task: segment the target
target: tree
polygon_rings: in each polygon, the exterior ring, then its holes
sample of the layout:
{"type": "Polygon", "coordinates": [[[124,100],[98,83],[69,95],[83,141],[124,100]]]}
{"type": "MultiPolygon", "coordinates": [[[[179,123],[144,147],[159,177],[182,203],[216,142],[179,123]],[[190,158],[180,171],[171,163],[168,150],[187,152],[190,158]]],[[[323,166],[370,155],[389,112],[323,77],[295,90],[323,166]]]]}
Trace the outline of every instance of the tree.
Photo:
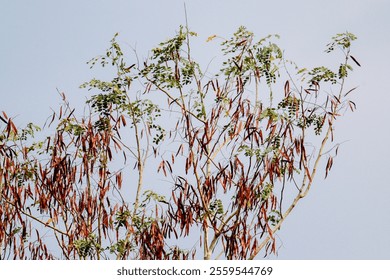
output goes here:
{"type": "Polygon", "coordinates": [[[335,72],[323,66],[307,70],[286,59],[281,49],[272,41],[276,36],[269,36],[256,41],[253,33],[241,26],[229,40],[212,35],[207,42],[221,40],[223,64],[216,76],[203,71],[191,54],[191,39],[198,35],[181,26],[175,36],[152,49],[150,58],[141,62],[136,55],[132,63],[127,62],[115,34],[106,53],[90,61],[91,68],[97,64],[114,69],[111,81],[93,79],[81,86],[93,92],[86,103],[84,117],[79,117],[62,92],[63,105],[48,119],[48,136],[37,126],[31,123],[19,129],[4,111],[0,117],[2,124],[0,138],[0,259],[177,259],[200,258],[253,259],[261,253],[276,253],[275,234],[299,201],[308,194],[321,161],[326,160],[325,178],[331,168],[339,147],[333,143],[335,122],[349,109],[354,112],[355,103],[347,98],[354,89],[346,89],[346,79],[352,70],[351,61],[360,66],[358,62],[350,53],[351,42],[357,38],[350,33],[337,34],[327,46],[327,53],[340,49],[345,57],[335,72]],[[44,135],[41,141],[35,140],[37,135],[44,135]]]}

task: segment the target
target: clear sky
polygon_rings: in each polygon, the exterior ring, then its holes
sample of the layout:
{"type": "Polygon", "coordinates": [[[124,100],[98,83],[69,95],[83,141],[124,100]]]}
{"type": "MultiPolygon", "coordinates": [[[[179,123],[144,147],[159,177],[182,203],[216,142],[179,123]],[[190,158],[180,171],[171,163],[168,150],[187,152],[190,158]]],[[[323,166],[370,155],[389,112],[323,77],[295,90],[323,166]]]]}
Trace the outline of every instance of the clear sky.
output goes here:
{"type": "MultiPolygon", "coordinates": [[[[335,128],[338,142],[346,141],[341,147],[329,177],[325,180],[319,177],[307,198],[299,204],[278,233],[280,243],[278,259],[390,259],[390,184],[387,176],[390,172],[390,150],[389,110],[390,102],[389,83],[390,17],[390,0],[337,0],[317,1],[309,0],[279,1],[245,0],[237,1],[186,0],[189,25],[192,30],[197,32],[201,41],[214,34],[228,38],[242,24],[260,37],[275,33],[282,36],[278,43],[286,52],[287,57],[304,66],[327,65],[329,57],[323,51],[330,38],[337,33],[348,31],[358,35],[358,40],[353,47],[353,54],[363,66],[353,73],[349,84],[359,86],[353,97],[359,109],[355,113],[347,115],[335,128]]],[[[185,25],[183,0],[150,1],[110,0],[61,1],[47,0],[21,1],[0,0],[0,111],[6,111],[17,123],[24,124],[31,121],[42,124],[51,111],[50,107],[57,108],[60,101],[56,88],[65,92],[70,100],[82,105],[87,92],[79,89],[79,85],[95,75],[86,64],[88,60],[102,53],[115,33],[120,32],[119,42],[136,47],[141,56],[146,57],[148,49],[172,35],[181,23],[185,25]]],[[[199,50],[198,56],[206,61],[214,55],[199,50]]]]}

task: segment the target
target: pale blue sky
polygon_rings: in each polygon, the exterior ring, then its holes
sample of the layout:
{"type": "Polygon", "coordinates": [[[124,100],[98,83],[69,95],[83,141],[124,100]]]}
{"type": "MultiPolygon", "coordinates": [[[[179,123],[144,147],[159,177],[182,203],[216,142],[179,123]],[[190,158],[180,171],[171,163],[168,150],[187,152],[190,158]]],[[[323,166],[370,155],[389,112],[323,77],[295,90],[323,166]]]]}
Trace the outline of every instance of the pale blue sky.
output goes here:
{"type": "MultiPolygon", "coordinates": [[[[309,67],[329,63],[329,57],[323,51],[330,38],[337,33],[349,31],[357,35],[358,39],[353,48],[353,54],[363,66],[352,74],[350,84],[360,86],[354,94],[358,109],[354,114],[350,114],[336,126],[337,139],[341,142],[348,140],[341,148],[333,169],[327,180],[317,177],[316,183],[308,197],[300,203],[278,233],[280,246],[278,259],[390,259],[390,185],[387,176],[390,172],[390,140],[388,108],[390,104],[390,94],[388,90],[388,76],[390,40],[390,0],[362,0],[348,1],[338,0],[316,1],[311,0],[281,1],[236,1],[186,0],[190,28],[199,34],[200,42],[213,34],[228,37],[242,24],[260,37],[273,33],[281,35],[279,45],[286,50],[286,55],[300,65],[309,67]]],[[[173,34],[180,24],[184,24],[183,0],[147,1],[90,0],[86,1],[42,1],[0,0],[0,101],[0,111],[5,111],[21,124],[33,121],[42,124],[50,112],[50,107],[57,108],[60,101],[56,88],[66,93],[70,100],[82,105],[87,92],[78,89],[79,85],[95,75],[84,62],[104,51],[115,32],[120,32],[120,43],[135,46],[141,56],[147,56],[147,50],[173,34]]],[[[199,50],[198,56],[205,62],[212,58],[213,54],[199,50]]]]}

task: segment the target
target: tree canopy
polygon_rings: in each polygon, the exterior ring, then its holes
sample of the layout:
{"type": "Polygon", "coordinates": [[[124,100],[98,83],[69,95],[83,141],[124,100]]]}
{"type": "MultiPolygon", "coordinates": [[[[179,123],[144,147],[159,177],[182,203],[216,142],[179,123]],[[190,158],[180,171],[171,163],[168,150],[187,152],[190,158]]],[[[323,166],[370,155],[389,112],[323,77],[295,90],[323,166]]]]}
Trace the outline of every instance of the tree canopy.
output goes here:
{"type": "Polygon", "coordinates": [[[321,66],[310,69],[302,68],[286,58],[282,49],[274,42],[279,36],[272,35],[259,39],[242,26],[228,40],[215,35],[208,37],[207,44],[220,44],[222,62],[215,74],[201,66],[192,55],[191,42],[198,35],[182,25],[174,36],[152,49],[147,59],[141,61],[134,51],[130,60],[118,42],[116,33],[104,54],[89,61],[91,68],[99,65],[111,69],[112,78],[108,80],[93,79],[80,86],[90,91],[82,113],[73,108],[64,93],[60,93],[63,103],[49,118],[43,129],[31,123],[21,129],[5,111],[0,117],[0,259],[245,259],[250,259],[277,251],[275,234],[300,200],[308,194],[318,172],[320,162],[324,162],[326,178],[340,146],[334,141],[334,124],[349,111],[354,111],[357,105],[348,98],[355,88],[347,88],[346,81],[354,65],[360,66],[356,58],[351,55],[351,43],[357,38],[349,32],[337,34],[326,47],[327,54],[339,51],[344,55],[342,61],[331,69],[321,66]]]}

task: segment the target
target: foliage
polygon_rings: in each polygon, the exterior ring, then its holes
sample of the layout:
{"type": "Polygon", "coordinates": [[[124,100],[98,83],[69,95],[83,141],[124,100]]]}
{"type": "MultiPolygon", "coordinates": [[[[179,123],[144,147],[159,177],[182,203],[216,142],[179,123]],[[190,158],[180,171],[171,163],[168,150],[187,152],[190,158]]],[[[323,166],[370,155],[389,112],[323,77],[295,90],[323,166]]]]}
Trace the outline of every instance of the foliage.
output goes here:
{"type": "Polygon", "coordinates": [[[310,190],[321,159],[327,154],[326,177],[333,164],[333,156],[325,152],[333,141],[334,124],[345,108],[354,110],[356,105],[346,97],[353,89],[345,92],[345,81],[352,69],[350,61],[361,66],[350,53],[351,42],[357,38],[351,33],[338,34],[327,47],[327,54],[339,48],[346,59],[334,70],[321,66],[309,70],[290,67],[281,50],[272,40],[278,36],[268,36],[257,41],[252,33],[242,26],[229,40],[210,35],[208,42],[220,39],[224,61],[215,77],[206,75],[191,54],[191,40],[198,35],[181,26],[176,35],[153,48],[149,59],[128,64],[115,35],[106,54],[89,61],[90,66],[114,67],[114,77],[108,81],[92,79],[81,86],[92,92],[85,108],[87,113],[80,119],[62,92],[63,105],[51,116],[50,125],[55,131],[39,142],[34,139],[45,132],[31,123],[20,130],[4,111],[0,119],[2,125],[0,133],[0,259],[177,259],[200,258],[253,259],[261,253],[277,253],[275,233],[296,205],[310,190]],[[160,187],[146,188],[145,180],[160,187]],[[295,80],[292,70],[302,77],[295,80]]]}

